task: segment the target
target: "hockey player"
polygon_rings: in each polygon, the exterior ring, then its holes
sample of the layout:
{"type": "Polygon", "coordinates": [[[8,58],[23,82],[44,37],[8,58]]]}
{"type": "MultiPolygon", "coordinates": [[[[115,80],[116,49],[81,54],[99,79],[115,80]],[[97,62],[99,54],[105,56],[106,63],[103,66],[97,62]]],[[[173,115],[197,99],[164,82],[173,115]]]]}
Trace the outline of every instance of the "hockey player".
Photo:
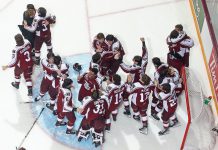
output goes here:
{"type": "Polygon", "coordinates": [[[45,8],[41,7],[38,10],[38,16],[35,17],[33,22],[31,26],[28,26],[27,23],[24,22],[24,28],[29,31],[31,32],[35,32],[36,34],[34,46],[35,50],[36,64],[39,65],[40,61],[40,50],[44,42],[46,43],[48,52],[52,52],[51,34],[50,28],[50,24],[55,23],[55,16],[46,16],[47,12],[45,8]]]}
{"type": "Polygon", "coordinates": [[[111,73],[110,70],[111,66],[113,63],[115,55],[117,52],[108,51],[104,51],[101,55],[101,60],[100,64],[99,64],[101,68],[100,72],[102,76],[107,76],[105,77],[111,78],[113,75],[112,71],[111,73]]]}
{"type": "Polygon", "coordinates": [[[58,81],[58,79],[61,80],[62,80],[66,79],[69,75],[69,65],[63,62],[60,56],[58,55],[54,57],[54,63],[60,71],[61,72],[61,76],[58,76],[58,77],[56,81],[58,81]]]}
{"type": "Polygon", "coordinates": [[[177,106],[177,97],[175,91],[175,84],[171,83],[166,83],[161,85],[161,92],[158,93],[159,99],[163,101],[163,105],[164,107],[161,118],[162,118],[163,122],[163,131],[162,129],[159,133],[159,135],[163,135],[168,131],[169,127],[172,127],[179,123],[175,114],[175,113],[177,106]]]}
{"type": "MultiPolygon", "coordinates": [[[[113,75],[112,79],[112,83],[109,82],[111,81],[108,81],[109,83],[106,89],[108,95],[109,103],[110,103],[109,105],[109,109],[108,118],[110,118],[111,113],[112,115],[113,121],[116,121],[117,120],[118,108],[120,104],[123,99],[123,91],[125,90],[125,86],[124,85],[121,81],[121,77],[117,74],[116,74],[114,75],[113,75]]],[[[106,130],[109,131],[110,131],[110,128],[111,124],[109,120],[106,125],[106,130]]]]}
{"type": "Polygon", "coordinates": [[[101,74],[103,74],[102,71],[101,61],[102,63],[101,54],[99,53],[95,53],[92,57],[92,62],[91,60],[89,69],[96,68],[98,70],[97,79],[98,83],[101,85],[103,81],[106,81],[106,77],[103,75],[101,74]]]}
{"type": "Polygon", "coordinates": [[[161,62],[160,58],[156,57],[155,56],[152,60],[152,62],[154,66],[156,71],[155,70],[154,77],[154,82],[156,86],[154,89],[154,91],[152,95],[151,111],[151,115],[154,119],[159,120],[160,120],[158,116],[155,115],[156,113],[155,109],[158,104],[159,103],[163,103],[161,102],[163,101],[159,102],[159,98],[158,100],[157,95],[155,95],[155,91],[159,92],[160,88],[159,90],[159,83],[158,85],[159,81],[157,81],[161,79],[159,78],[163,78],[162,75],[163,77],[163,73],[164,75],[166,71],[167,72],[168,65],[162,62],[161,62]]]}
{"type": "Polygon", "coordinates": [[[169,52],[167,56],[167,61],[169,65],[174,67],[175,68],[180,72],[183,65],[187,67],[189,66],[189,54],[190,48],[194,46],[194,43],[192,39],[185,34],[185,32],[178,32],[177,30],[173,30],[170,34],[167,39],[167,43],[169,46],[169,52]]]}
{"type": "MultiPolygon", "coordinates": [[[[62,61],[61,57],[57,55],[57,56],[54,57],[54,63],[60,71],[61,74],[59,76],[56,71],[55,73],[54,71],[53,75],[55,79],[52,82],[52,86],[50,88],[54,89],[51,91],[57,91],[54,93],[58,93],[59,89],[60,87],[61,89],[61,86],[65,78],[66,79],[69,75],[69,65],[63,62],[62,61]]],[[[57,114],[56,109],[58,108],[54,107],[54,108],[50,106],[52,106],[53,102],[53,100],[49,103],[51,104],[46,104],[46,105],[49,109],[51,108],[51,110],[54,110],[53,113],[55,115],[57,114]]],[[[55,103],[56,105],[56,102],[55,103]]]]}
{"type": "Polygon", "coordinates": [[[29,4],[27,5],[27,9],[28,10],[24,11],[23,16],[23,23],[26,22],[27,22],[27,25],[30,26],[31,26],[36,13],[36,10],[33,4],[29,4]]]}
{"type": "Polygon", "coordinates": [[[139,81],[134,83],[132,78],[128,78],[128,87],[129,85],[131,87],[126,88],[130,90],[128,91],[131,96],[131,106],[133,110],[134,113],[133,118],[138,121],[140,120],[140,115],[141,117],[142,123],[142,127],[140,128],[139,129],[140,133],[147,134],[148,132],[148,125],[147,110],[149,102],[149,96],[151,92],[152,92],[154,87],[153,83],[148,75],[144,74],[141,74],[140,77],[139,81]]]}
{"type": "MultiPolygon", "coordinates": [[[[140,78],[140,74],[142,73],[144,74],[145,72],[148,60],[148,56],[147,49],[145,43],[144,38],[140,38],[140,39],[142,43],[142,55],[140,56],[136,55],[135,57],[134,55],[133,61],[133,65],[130,66],[125,64],[126,63],[121,63],[120,66],[123,71],[127,73],[131,73],[129,74],[131,75],[133,79],[133,83],[138,82],[140,78]]],[[[128,98],[129,96],[127,92],[124,92],[124,105],[125,109],[124,114],[128,115],[129,117],[130,113],[129,104],[128,98]]]]}
{"type": "MultiPolygon", "coordinates": [[[[119,55],[118,53],[120,52],[116,51],[112,51],[112,49],[110,49],[110,45],[106,44],[108,42],[105,39],[104,34],[102,33],[98,33],[93,42],[93,49],[94,49],[96,53],[93,55],[92,60],[92,65],[93,63],[96,67],[96,63],[99,70],[99,73],[103,76],[110,76],[110,72],[109,74],[112,65],[112,61],[115,61],[114,58],[116,54],[119,55]]],[[[91,64],[90,68],[92,66],[91,64]]]]}
{"type": "Polygon", "coordinates": [[[24,26],[23,25],[25,21],[27,25],[30,26],[31,26],[36,13],[36,10],[33,4],[29,4],[27,5],[27,9],[28,10],[24,11],[23,16],[23,20],[22,25],[18,25],[18,26],[21,31],[21,32],[25,39],[27,39],[31,44],[33,48],[34,46],[35,33],[30,32],[24,29],[24,26]]]}
{"type": "Polygon", "coordinates": [[[105,37],[103,33],[98,33],[94,39],[92,45],[93,48],[96,53],[102,53],[104,51],[108,51],[108,46],[105,42],[105,37]]]}
{"type": "Polygon", "coordinates": [[[106,116],[108,113],[108,105],[107,101],[103,98],[99,97],[99,94],[97,90],[93,91],[91,97],[86,97],[86,102],[80,112],[81,112],[82,115],[85,115],[81,123],[80,128],[78,132],[78,141],[80,141],[84,138],[85,139],[87,139],[90,133],[91,132],[92,132],[92,136],[93,142],[95,145],[96,148],[104,142],[103,135],[103,133],[105,125],[106,116]]]}
{"type": "Polygon", "coordinates": [[[89,69],[94,68],[98,69],[98,73],[100,70],[100,66],[99,65],[101,61],[101,54],[99,53],[94,53],[96,54],[92,55],[92,61],[90,63],[89,69]]]}
{"type": "Polygon", "coordinates": [[[73,127],[76,119],[73,109],[74,111],[73,97],[71,89],[73,86],[73,81],[71,79],[67,78],[65,78],[63,83],[62,86],[59,91],[57,103],[57,111],[58,115],[56,124],[54,125],[59,126],[65,126],[67,123],[67,127],[66,134],[75,134],[75,130],[74,132],[73,127]],[[66,117],[68,119],[68,123],[62,121],[66,117]]]}
{"type": "Polygon", "coordinates": [[[81,85],[78,96],[78,99],[81,103],[83,99],[83,98],[87,96],[91,96],[91,94],[94,90],[98,90],[100,89],[100,85],[98,84],[97,79],[98,69],[94,68],[91,68],[88,73],[84,73],[83,75],[78,76],[77,80],[80,85],[81,83],[81,85]]]}
{"type": "Polygon", "coordinates": [[[114,52],[114,56],[110,63],[111,64],[109,70],[108,69],[108,74],[112,75],[113,76],[118,71],[120,63],[123,58],[123,57],[125,54],[124,50],[119,40],[115,37],[113,37],[115,36],[110,34],[106,36],[106,43],[108,44],[109,50],[110,51],[114,52]]]}
{"type": "Polygon", "coordinates": [[[153,98],[152,102],[156,101],[157,102],[155,108],[152,107],[152,112],[151,114],[154,119],[159,120],[159,116],[158,118],[157,114],[162,111],[163,107],[163,101],[159,99],[158,94],[158,92],[160,92],[162,88],[161,89],[161,85],[168,83],[172,83],[175,84],[175,91],[177,98],[180,95],[183,90],[182,81],[180,78],[179,73],[176,69],[170,66],[166,68],[162,70],[161,70],[159,78],[156,80],[155,84],[156,86],[154,90],[153,98]]]}
{"type": "Polygon", "coordinates": [[[19,89],[21,74],[23,74],[26,81],[26,83],[28,90],[28,96],[32,96],[32,80],[31,78],[33,66],[33,62],[31,57],[31,53],[32,49],[30,42],[26,40],[24,40],[21,34],[17,34],[18,35],[15,35],[16,46],[13,50],[12,53],[12,59],[10,63],[8,65],[2,66],[2,69],[5,70],[8,68],[10,68],[14,67],[15,82],[13,82],[11,83],[14,88],[19,89]]]}
{"type": "Polygon", "coordinates": [[[163,73],[163,70],[167,69],[169,65],[165,63],[161,62],[160,58],[156,57],[155,56],[152,60],[152,62],[155,68],[154,79],[154,80],[158,80],[159,76],[160,78],[161,73],[163,73]]]}
{"type": "Polygon", "coordinates": [[[120,66],[123,71],[127,73],[130,73],[132,75],[133,79],[133,83],[138,82],[140,77],[140,74],[143,73],[144,75],[145,71],[147,65],[148,59],[147,49],[145,43],[144,38],[140,38],[140,39],[142,43],[142,55],[140,56],[136,55],[135,57],[134,55],[133,61],[133,65],[129,66],[124,63],[121,63],[120,66]]]}
{"type": "Polygon", "coordinates": [[[106,40],[105,38],[107,45],[108,43],[109,49],[109,51],[114,51],[112,52],[116,51],[119,51],[122,58],[125,54],[125,53],[122,46],[120,42],[114,35],[110,34],[109,33],[106,37],[106,40]]]}
{"type": "Polygon", "coordinates": [[[39,101],[45,94],[47,92],[49,93],[50,97],[50,104],[47,104],[47,108],[48,106],[52,111],[55,105],[55,102],[58,92],[54,87],[52,87],[53,80],[56,80],[54,79],[58,77],[56,76],[61,76],[61,72],[58,68],[54,63],[54,59],[55,55],[51,52],[47,54],[47,58],[42,59],[41,63],[43,68],[44,74],[43,78],[41,82],[40,88],[40,92],[39,96],[35,98],[35,101],[39,101]]]}
{"type": "Polygon", "coordinates": [[[194,46],[194,41],[187,35],[185,31],[183,31],[183,26],[181,24],[177,24],[176,26],[175,24],[175,30],[179,32],[180,35],[184,35],[184,38],[182,42],[181,43],[181,47],[182,49],[186,49],[185,51],[184,60],[183,65],[184,63],[186,67],[189,67],[189,62],[190,48],[194,46]]]}
{"type": "Polygon", "coordinates": [[[163,80],[162,84],[165,83],[171,83],[171,82],[175,84],[176,86],[175,90],[177,98],[180,94],[181,94],[183,90],[182,79],[180,77],[179,73],[177,69],[172,67],[173,66],[169,66],[167,69],[167,73],[163,80]]]}

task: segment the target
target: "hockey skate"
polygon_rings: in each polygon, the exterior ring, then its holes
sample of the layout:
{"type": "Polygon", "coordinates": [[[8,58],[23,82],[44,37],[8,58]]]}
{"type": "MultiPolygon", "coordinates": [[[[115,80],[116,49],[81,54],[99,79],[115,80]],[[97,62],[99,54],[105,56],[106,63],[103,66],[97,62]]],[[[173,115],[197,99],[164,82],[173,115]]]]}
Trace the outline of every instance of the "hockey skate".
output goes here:
{"type": "Polygon", "coordinates": [[[96,148],[102,144],[99,142],[94,142],[96,148]]]}
{"type": "Polygon", "coordinates": [[[71,129],[67,129],[66,132],[66,134],[76,134],[76,131],[72,129],[70,130],[71,129]]]}
{"type": "Polygon", "coordinates": [[[218,137],[218,128],[213,128],[212,130],[218,137]]]}
{"type": "Polygon", "coordinates": [[[53,110],[53,115],[57,116],[55,115],[57,115],[57,110],[53,110]]]}
{"type": "Polygon", "coordinates": [[[31,54],[32,58],[36,57],[35,56],[35,49],[33,47],[31,54]]]}
{"type": "Polygon", "coordinates": [[[57,121],[55,125],[56,126],[64,126],[68,124],[65,122],[61,122],[57,121]]]}
{"type": "Polygon", "coordinates": [[[105,131],[109,133],[110,131],[110,126],[107,126],[106,124],[105,131]]]}
{"type": "Polygon", "coordinates": [[[78,142],[82,142],[81,141],[83,138],[84,137],[79,137],[78,140],[78,142]]]}
{"type": "Polygon", "coordinates": [[[41,96],[39,96],[34,99],[35,101],[36,102],[40,100],[41,98],[41,96]]]}
{"type": "Polygon", "coordinates": [[[49,103],[48,104],[47,102],[46,107],[52,111],[54,110],[54,105],[53,105],[49,103]]]}
{"type": "Polygon", "coordinates": [[[28,96],[32,96],[33,95],[32,90],[32,88],[31,88],[29,89],[28,90],[28,96]]]}
{"type": "MultiPolygon", "coordinates": [[[[86,132],[85,134],[83,133],[82,132],[82,136],[78,136],[78,142],[79,142],[83,139],[85,139],[85,140],[89,137],[90,133],[90,131],[86,132]]],[[[78,131],[78,135],[81,134],[79,132],[81,131],[78,131]]]]}
{"type": "Polygon", "coordinates": [[[39,66],[40,64],[40,58],[38,58],[36,57],[34,62],[35,64],[35,65],[39,66]]]}
{"type": "Polygon", "coordinates": [[[169,127],[176,127],[180,126],[178,120],[176,119],[174,120],[171,122],[170,121],[169,127]]]}
{"type": "Polygon", "coordinates": [[[116,117],[118,117],[116,115],[112,115],[113,122],[114,121],[118,120],[117,119],[116,117]]]}
{"type": "Polygon", "coordinates": [[[96,147],[100,146],[103,142],[103,133],[98,133],[93,130],[92,132],[92,136],[93,144],[95,144],[95,148],[96,147]]]}
{"type": "Polygon", "coordinates": [[[14,82],[11,83],[11,84],[14,88],[19,89],[19,84],[17,84],[14,82]]]}
{"type": "Polygon", "coordinates": [[[131,118],[131,115],[130,110],[125,109],[123,113],[123,114],[129,116],[127,117],[131,118]]]}
{"type": "Polygon", "coordinates": [[[133,119],[137,120],[135,121],[140,121],[140,116],[138,115],[133,115],[133,119]]]}
{"type": "Polygon", "coordinates": [[[156,115],[158,114],[153,114],[155,113],[151,114],[151,117],[155,120],[159,121],[161,119],[156,115]]]}
{"type": "Polygon", "coordinates": [[[139,128],[140,133],[147,135],[148,133],[148,127],[146,126],[142,126],[144,127],[139,128]]]}
{"type": "Polygon", "coordinates": [[[164,135],[168,133],[169,127],[165,128],[162,130],[158,132],[159,136],[164,135]]]}

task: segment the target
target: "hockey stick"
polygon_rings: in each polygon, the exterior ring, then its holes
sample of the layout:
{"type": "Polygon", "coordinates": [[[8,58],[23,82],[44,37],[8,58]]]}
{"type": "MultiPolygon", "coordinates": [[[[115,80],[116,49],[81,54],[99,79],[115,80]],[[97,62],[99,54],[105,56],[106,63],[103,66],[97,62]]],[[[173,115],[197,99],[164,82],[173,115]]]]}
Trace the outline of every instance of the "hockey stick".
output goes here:
{"type": "Polygon", "coordinates": [[[34,103],[38,103],[36,101],[32,101],[30,102],[20,102],[20,104],[27,104],[34,103]]]}
{"type": "Polygon", "coordinates": [[[34,126],[41,115],[45,108],[43,107],[41,111],[38,116],[33,123],[30,129],[25,136],[18,147],[15,148],[18,150],[19,150],[27,137],[34,126]]]}
{"type": "MultiPolygon", "coordinates": [[[[41,101],[28,101],[26,102],[18,102],[21,104],[28,104],[37,103],[41,101]]],[[[45,101],[43,100],[44,101],[41,100],[42,103],[48,103],[50,100],[45,101]]]]}

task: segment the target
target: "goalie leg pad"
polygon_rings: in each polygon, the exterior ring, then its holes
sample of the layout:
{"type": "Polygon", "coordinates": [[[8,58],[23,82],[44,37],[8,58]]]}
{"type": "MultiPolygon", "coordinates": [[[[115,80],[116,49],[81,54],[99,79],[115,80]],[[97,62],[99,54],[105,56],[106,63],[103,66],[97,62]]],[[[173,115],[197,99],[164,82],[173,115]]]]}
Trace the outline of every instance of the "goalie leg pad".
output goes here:
{"type": "Polygon", "coordinates": [[[80,129],[77,136],[78,138],[82,138],[87,139],[90,133],[90,129],[86,130],[83,130],[81,127],[80,129]]]}
{"type": "Polygon", "coordinates": [[[92,135],[93,143],[98,143],[102,144],[103,142],[103,132],[98,133],[93,130],[95,129],[92,129],[92,135]]]}

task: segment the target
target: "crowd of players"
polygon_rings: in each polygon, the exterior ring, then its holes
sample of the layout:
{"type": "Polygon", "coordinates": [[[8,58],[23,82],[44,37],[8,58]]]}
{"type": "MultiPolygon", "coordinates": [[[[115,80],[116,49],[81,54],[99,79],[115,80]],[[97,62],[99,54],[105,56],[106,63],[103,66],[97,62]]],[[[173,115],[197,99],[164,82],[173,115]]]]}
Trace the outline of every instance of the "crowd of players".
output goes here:
{"type": "Polygon", "coordinates": [[[158,57],[151,58],[155,69],[153,82],[146,72],[146,67],[148,63],[148,50],[146,46],[144,38],[140,38],[142,45],[141,55],[135,55],[132,64],[127,64],[122,60],[125,56],[125,51],[120,41],[112,34],[105,35],[99,32],[94,39],[92,47],[95,52],[92,56],[89,69],[84,74],[80,74],[81,70],[81,65],[75,62],[73,69],[78,72],[77,83],[73,83],[69,75],[69,65],[62,61],[61,57],[54,54],[52,49],[50,25],[56,22],[55,16],[47,15],[46,9],[41,7],[36,10],[32,4],[29,4],[24,14],[24,19],[23,24],[19,26],[23,35],[19,34],[15,35],[16,46],[12,52],[12,60],[8,65],[2,66],[3,70],[14,67],[15,81],[11,83],[13,87],[19,89],[21,74],[23,74],[25,79],[28,90],[28,96],[32,96],[32,81],[31,77],[34,64],[42,66],[44,73],[40,88],[40,94],[33,100],[40,101],[43,96],[48,93],[50,97],[50,102],[45,106],[53,112],[53,115],[57,115],[57,121],[55,126],[67,126],[66,134],[76,134],[79,141],[86,139],[91,135],[96,148],[105,141],[104,137],[105,131],[109,132],[111,125],[111,119],[116,122],[119,109],[124,105],[124,114],[131,119],[131,113],[134,120],[141,121],[142,125],[138,132],[148,135],[148,107],[150,102],[151,110],[151,117],[159,121],[160,119],[158,114],[161,113],[161,119],[163,123],[163,129],[157,134],[163,135],[172,127],[179,123],[175,114],[178,102],[178,97],[183,90],[183,85],[180,77],[182,66],[189,67],[189,53],[190,49],[194,44],[193,40],[184,32],[181,24],[176,25],[173,30],[167,38],[167,43],[169,50],[167,57],[167,63],[163,63],[158,57]],[[76,107],[73,92],[74,88],[73,84],[80,84],[78,99],[82,105],[81,107],[76,107]],[[84,116],[80,126],[77,131],[73,128],[76,120],[75,111],[84,116]],[[43,43],[46,43],[48,52],[46,58],[40,59],[40,50],[43,43]],[[120,67],[127,75],[127,79],[125,82],[117,72],[120,67]]]}

